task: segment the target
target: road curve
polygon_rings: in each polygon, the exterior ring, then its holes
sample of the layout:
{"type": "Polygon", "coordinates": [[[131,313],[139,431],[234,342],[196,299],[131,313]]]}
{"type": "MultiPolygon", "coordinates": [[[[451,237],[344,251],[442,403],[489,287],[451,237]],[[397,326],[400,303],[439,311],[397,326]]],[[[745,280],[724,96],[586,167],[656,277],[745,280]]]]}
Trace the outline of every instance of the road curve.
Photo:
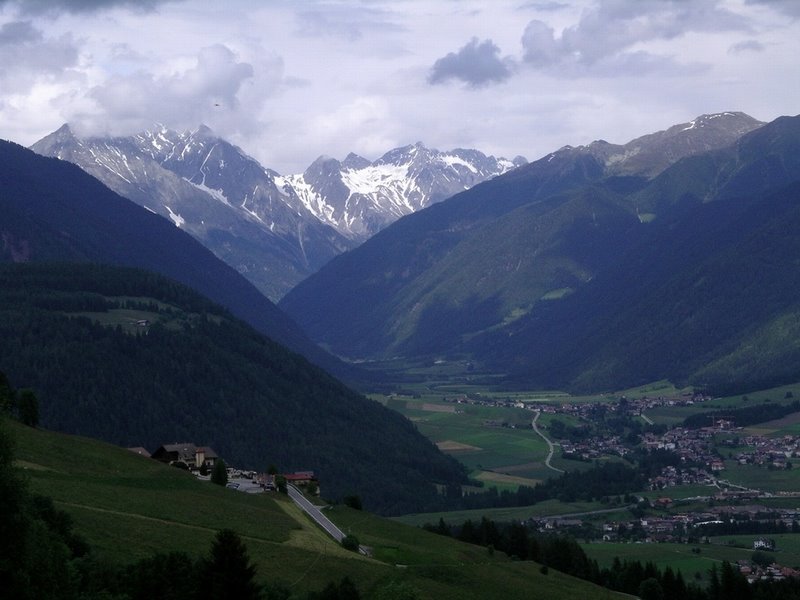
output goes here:
{"type": "Polygon", "coordinates": [[[545,440],[549,448],[549,452],[546,458],[545,463],[546,467],[550,469],[560,473],[564,473],[564,471],[551,465],[551,460],[553,456],[554,452],[554,444],[538,429],[537,425],[537,421],[541,413],[541,412],[537,410],[535,416],[532,421],[532,427],[535,432],[541,437],[545,440]]]}

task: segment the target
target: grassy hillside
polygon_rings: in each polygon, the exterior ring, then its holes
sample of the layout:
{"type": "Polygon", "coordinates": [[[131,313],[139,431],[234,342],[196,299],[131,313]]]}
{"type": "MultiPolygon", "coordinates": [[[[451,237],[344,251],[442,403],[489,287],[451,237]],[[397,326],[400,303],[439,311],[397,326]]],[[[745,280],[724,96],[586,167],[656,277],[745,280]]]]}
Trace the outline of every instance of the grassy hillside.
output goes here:
{"type": "Polygon", "coordinates": [[[290,588],[295,598],[348,575],[367,599],[390,584],[402,582],[418,592],[418,598],[459,599],[491,597],[561,599],[591,597],[600,599],[620,596],[551,570],[545,576],[534,563],[512,562],[502,555],[373,516],[367,513],[339,507],[329,512],[333,521],[374,549],[373,559],[343,550],[307,520],[286,498],[278,495],[249,495],[201,482],[186,473],[95,440],[27,428],[13,422],[5,424],[16,441],[16,462],[34,492],[48,495],[74,519],[76,530],[88,541],[96,556],[124,564],[160,552],[179,550],[196,557],[206,553],[217,530],[231,528],[241,535],[262,581],[279,581],[290,588]]]}

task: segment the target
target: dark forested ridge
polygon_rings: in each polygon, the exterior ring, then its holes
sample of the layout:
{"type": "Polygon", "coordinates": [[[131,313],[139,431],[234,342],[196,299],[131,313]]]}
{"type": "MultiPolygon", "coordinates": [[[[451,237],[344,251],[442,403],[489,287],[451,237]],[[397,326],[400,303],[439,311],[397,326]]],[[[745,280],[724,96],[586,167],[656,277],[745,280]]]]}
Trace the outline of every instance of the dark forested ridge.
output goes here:
{"type": "Polygon", "coordinates": [[[297,325],[236,271],[217,258],[205,247],[167,220],[118,195],[71,163],[41,156],[16,144],[0,140],[0,261],[64,261],[97,262],[142,268],[159,273],[185,284],[225,307],[259,331],[339,376],[353,380],[363,376],[361,372],[338,361],[310,341],[297,325]]]}
{"type": "Polygon", "coordinates": [[[591,391],[623,388],[661,379],[704,387],[713,393],[728,393],[773,386],[800,378],[800,275],[796,265],[800,259],[800,117],[782,117],[740,137],[734,145],[683,158],[654,177],[609,174],[607,163],[589,148],[567,148],[395,223],[354,251],[338,257],[287,295],[280,303],[315,338],[343,355],[382,358],[400,356],[408,359],[467,358],[490,371],[509,374],[509,385],[591,391]]]}
{"type": "Polygon", "coordinates": [[[217,306],[181,285],[149,272],[95,265],[32,263],[0,265],[0,367],[14,386],[31,387],[39,397],[40,423],[47,428],[94,437],[125,446],[143,446],[154,450],[160,444],[188,441],[211,446],[231,464],[264,470],[271,463],[283,469],[310,469],[318,472],[324,494],[333,498],[356,492],[370,509],[392,513],[412,510],[437,495],[432,481],[451,484],[466,481],[462,466],[443,454],[404,417],[353,392],[315,366],[264,337],[217,306]]]}

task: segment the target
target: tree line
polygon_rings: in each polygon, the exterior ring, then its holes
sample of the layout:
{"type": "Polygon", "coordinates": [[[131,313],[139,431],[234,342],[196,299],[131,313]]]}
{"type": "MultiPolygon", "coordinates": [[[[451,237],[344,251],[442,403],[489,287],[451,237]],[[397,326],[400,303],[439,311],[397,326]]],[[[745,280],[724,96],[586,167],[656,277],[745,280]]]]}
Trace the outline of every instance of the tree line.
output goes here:
{"type": "Polygon", "coordinates": [[[796,412],[800,412],[800,401],[796,400],[788,404],[773,403],[767,400],[757,405],[725,410],[706,411],[688,416],[683,420],[683,427],[694,429],[711,426],[714,421],[721,419],[732,420],[737,427],[744,427],[781,418],[796,412]]]}
{"type": "Polygon", "coordinates": [[[552,568],[610,589],[639,597],[643,600],[796,600],[800,595],[800,579],[794,578],[778,581],[763,580],[750,584],[737,568],[724,560],[718,568],[715,564],[708,573],[708,585],[704,587],[693,581],[687,582],[680,571],[675,571],[669,567],[661,569],[652,562],[615,559],[609,567],[600,567],[596,560],[590,559],[574,538],[565,535],[540,533],[517,521],[509,523],[497,523],[484,517],[479,521],[468,520],[459,526],[448,524],[441,518],[437,524],[426,524],[422,528],[438,534],[453,537],[467,543],[485,546],[489,552],[501,551],[517,560],[531,560],[541,564],[540,571],[545,574],[552,568]]]}

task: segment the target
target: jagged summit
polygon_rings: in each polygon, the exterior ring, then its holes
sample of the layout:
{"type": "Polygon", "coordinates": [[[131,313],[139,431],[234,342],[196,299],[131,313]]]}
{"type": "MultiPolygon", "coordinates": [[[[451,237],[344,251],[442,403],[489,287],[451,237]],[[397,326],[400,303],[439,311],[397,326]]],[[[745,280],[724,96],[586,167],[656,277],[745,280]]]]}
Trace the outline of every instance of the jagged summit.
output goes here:
{"type": "Polygon", "coordinates": [[[389,151],[373,162],[351,152],[342,162],[326,156],[320,156],[303,174],[287,176],[281,179],[285,188],[294,190],[303,201],[307,208],[349,238],[360,241],[366,239],[398,218],[436,203],[490,178],[527,163],[523,157],[516,157],[513,161],[486,155],[474,149],[456,149],[445,152],[429,148],[421,140],[389,151]]]}
{"type": "Polygon", "coordinates": [[[398,218],[443,199],[514,167],[511,161],[486,156],[475,150],[440,151],[429,149],[421,142],[391,150],[374,163],[351,152],[342,162],[323,153],[300,175],[283,176],[265,167],[202,123],[194,130],[177,131],[157,122],[149,129],[127,137],[96,136],[83,138],[76,136],[67,123],[32,146],[36,152],[76,163],[120,194],[161,215],[199,239],[220,257],[245,275],[270,298],[277,300],[292,286],[338,254],[354,246],[398,218]]]}

